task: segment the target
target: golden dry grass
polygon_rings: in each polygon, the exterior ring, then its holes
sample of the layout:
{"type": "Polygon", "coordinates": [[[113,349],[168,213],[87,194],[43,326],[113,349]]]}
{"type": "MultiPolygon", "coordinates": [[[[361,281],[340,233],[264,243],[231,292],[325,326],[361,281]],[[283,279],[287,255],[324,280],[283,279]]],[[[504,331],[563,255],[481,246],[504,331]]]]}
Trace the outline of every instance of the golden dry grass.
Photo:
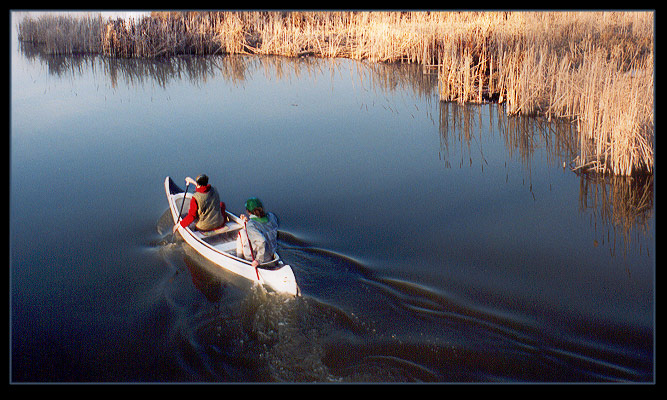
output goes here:
{"type": "Polygon", "coordinates": [[[116,57],[155,57],[182,54],[250,53],[290,56],[341,57],[378,62],[404,62],[417,63],[438,72],[441,101],[466,102],[500,101],[509,115],[543,115],[549,118],[565,118],[575,123],[580,132],[581,148],[576,167],[616,175],[652,173],[654,161],[654,13],[648,12],[319,12],[182,12],[160,13],[135,21],[108,21],[97,18],[44,17],[26,20],[19,25],[19,40],[37,43],[53,54],[98,53],[116,57]]]}

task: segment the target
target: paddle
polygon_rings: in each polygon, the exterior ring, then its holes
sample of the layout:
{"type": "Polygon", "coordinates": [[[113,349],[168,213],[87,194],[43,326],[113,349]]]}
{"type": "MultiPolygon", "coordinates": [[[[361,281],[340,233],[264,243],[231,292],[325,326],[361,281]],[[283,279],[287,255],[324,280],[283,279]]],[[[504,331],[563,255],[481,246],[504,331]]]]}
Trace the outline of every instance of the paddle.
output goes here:
{"type": "Polygon", "coordinates": [[[173,235],[176,231],[179,224],[182,218],[181,216],[183,207],[186,201],[186,196],[189,186],[190,183],[186,181],[186,187],[184,193],[183,199],[180,210],[179,209],[178,219],[172,230],[172,241],[173,239],[173,235]]]}
{"type": "MultiPolygon", "coordinates": [[[[247,221],[244,219],[242,219],[244,223],[244,225],[246,236],[251,254],[251,256],[254,264],[256,261],[253,249],[248,235],[247,228],[247,221]]],[[[260,280],[260,276],[258,271],[258,267],[256,264],[255,268],[257,276],[258,281],[260,280]]]]}

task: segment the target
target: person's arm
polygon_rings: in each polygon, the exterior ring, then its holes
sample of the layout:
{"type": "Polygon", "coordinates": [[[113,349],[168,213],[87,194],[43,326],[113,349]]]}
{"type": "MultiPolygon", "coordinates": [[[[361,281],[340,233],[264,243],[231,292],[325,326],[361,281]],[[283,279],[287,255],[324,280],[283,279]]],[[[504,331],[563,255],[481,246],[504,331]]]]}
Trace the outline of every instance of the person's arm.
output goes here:
{"type": "MultiPolygon", "coordinates": [[[[240,230],[237,236],[237,250],[236,248],[237,257],[241,257],[249,261],[251,260],[256,261],[255,251],[255,245],[253,240],[251,237],[253,234],[253,231],[249,232],[247,226],[240,230]]],[[[253,263],[253,267],[257,265],[253,263]]]]}
{"type": "MultiPolygon", "coordinates": [[[[197,204],[193,196],[191,200],[190,206],[188,214],[185,218],[180,221],[181,226],[186,227],[193,222],[197,215],[197,204]]],[[[185,181],[187,185],[193,184],[196,188],[196,181],[190,177],[185,177],[185,181]]],[[[178,227],[178,223],[174,224],[173,231],[175,233],[178,227]]],[[[186,193],[187,191],[187,186],[186,187],[186,193]]]]}
{"type": "Polygon", "coordinates": [[[263,262],[265,254],[266,246],[265,242],[263,239],[259,238],[258,240],[254,240],[252,243],[254,252],[255,252],[255,259],[253,265],[254,266],[256,267],[261,262],[263,262]]]}
{"type": "Polygon", "coordinates": [[[197,216],[198,206],[196,201],[194,197],[191,200],[188,215],[180,221],[181,226],[185,228],[186,227],[192,223],[197,216]]]}
{"type": "Polygon", "coordinates": [[[262,233],[255,225],[256,222],[248,221],[247,226],[248,231],[250,240],[252,245],[252,249],[254,253],[254,256],[256,263],[252,265],[255,266],[260,263],[264,261],[266,250],[266,242],[264,237],[262,233]]]}
{"type": "Polygon", "coordinates": [[[174,226],[172,230],[174,234],[177,231],[179,224],[183,227],[185,228],[186,227],[193,222],[197,215],[198,206],[196,201],[193,196],[193,198],[191,199],[189,211],[187,216],[179,221],[179,223],[174,224],[174,226]]]}

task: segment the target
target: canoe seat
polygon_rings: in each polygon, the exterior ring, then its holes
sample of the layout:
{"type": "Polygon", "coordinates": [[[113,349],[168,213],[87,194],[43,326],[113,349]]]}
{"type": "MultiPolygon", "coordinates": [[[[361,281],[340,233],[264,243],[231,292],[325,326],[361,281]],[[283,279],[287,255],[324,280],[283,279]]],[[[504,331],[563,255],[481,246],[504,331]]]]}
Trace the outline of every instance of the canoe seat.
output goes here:
{"type": "Polygon", "coordinates": [[[205,238],[219,235],[224,233],[236,231],[241,229],[242,227],[241,225],[235,222],[228,222],[222,227],[215,230],[209,231],[196,231],[195,234],[201,238],[205,238]]]}
{"type": "Polygon", "coordinates": [[[231,255],[236,255],[236,240],[229,240],[231,241],[222,242],[214,246],[219,250],[225,252],[233,254],[231,255]]]}

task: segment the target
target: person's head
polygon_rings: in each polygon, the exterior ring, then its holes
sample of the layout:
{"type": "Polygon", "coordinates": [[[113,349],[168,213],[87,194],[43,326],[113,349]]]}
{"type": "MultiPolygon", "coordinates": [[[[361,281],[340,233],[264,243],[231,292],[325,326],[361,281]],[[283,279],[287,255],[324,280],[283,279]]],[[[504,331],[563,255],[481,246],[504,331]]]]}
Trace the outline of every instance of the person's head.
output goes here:
{"type": "Polygon", "coordinates": [[[200,174],[196,179],[196,184],[199,186],[207,186],[208,184],[208,179],[207,175],[203,174],[200,174]]]}
{"type": "Polygon", "coordinates": [[[257,216],[262,217],[264,216],[263,204],[262,203],[258,198],[254,197],[248,199],[245,203],[245,207],[248,212],[257,216]]]}

